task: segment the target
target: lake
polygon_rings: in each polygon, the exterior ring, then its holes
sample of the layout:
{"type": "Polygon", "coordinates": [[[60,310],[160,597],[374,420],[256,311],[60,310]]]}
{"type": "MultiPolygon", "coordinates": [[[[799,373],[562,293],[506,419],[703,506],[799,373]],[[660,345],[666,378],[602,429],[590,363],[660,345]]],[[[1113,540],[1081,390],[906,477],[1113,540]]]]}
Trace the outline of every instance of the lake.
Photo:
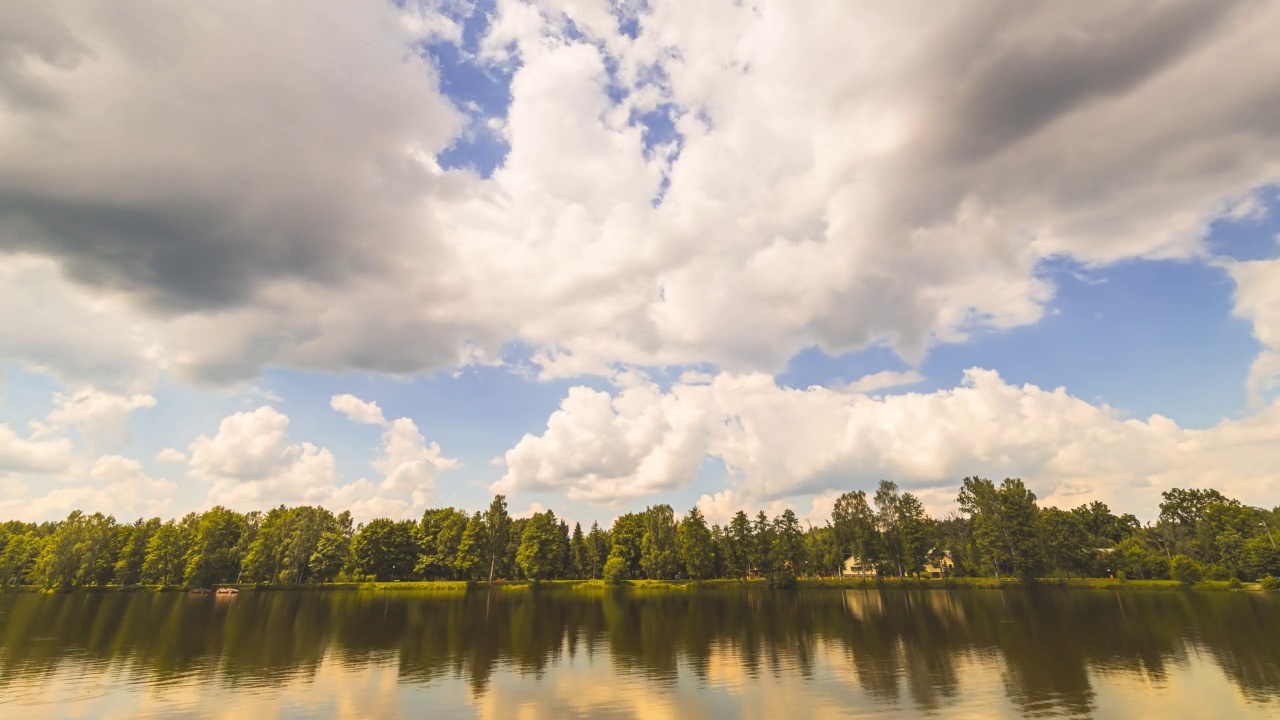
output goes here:
{"type": "Polygon", "coordinates": [[[167,593],[0,594],[0,717],[350,717],[615,718],[944,716],[949,717],[1275,717],[1280,709],[1280,597],[1243,593],[964,590],[958,591],[717,589],[661,592],[502,591],[456,594],[338,591],[244,592],[232,599],[167,593]]]}

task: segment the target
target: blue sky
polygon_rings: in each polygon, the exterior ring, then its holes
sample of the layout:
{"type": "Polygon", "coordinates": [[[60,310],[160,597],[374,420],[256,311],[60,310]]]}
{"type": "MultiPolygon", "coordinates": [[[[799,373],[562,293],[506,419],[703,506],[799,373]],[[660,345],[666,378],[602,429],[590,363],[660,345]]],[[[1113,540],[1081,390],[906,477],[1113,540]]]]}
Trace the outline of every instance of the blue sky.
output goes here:
{"type": "Polygon", "coordinates": [[[1280,372],[1280,128],[1270,59],[1240,65],[1265,50],[1278,13],[1264,9],[1028,8],[967,23],[909,2],[898,8],[719,4],[427,0],[356,8],[324,1],[301,15],[234,2],[218,9],[219,30],[197,35],[179,7],[166,39],[74,7],[54,26],[39,6],[22,7],[17,56],[0,61],[0,143],[18,160],[0,173],[0,374],[0,515],[44,520],[88,504],[124,516],[317,501],[368,516],[418,516],[426,506],[480,507],[500,491],[517,511],[546,506],[585,524],[657,502],[701,507],[716,521],[735,508],[793,509],[820,523],[836,493],[894,478],[944,514],[964,474],[1022,475],[1049,505],[1100,499],[1148,518],[1168,486],[1217,486],[1267,506],[1280,503],[1280,415],[1274,391],[1280,372]],[[1131,48],[1089,27],[1119,27],[1131,48]],[[59,51],[76,60],[47,73],[59,51]],[[163,74],[143,57],[167,59],[163,74]]]}

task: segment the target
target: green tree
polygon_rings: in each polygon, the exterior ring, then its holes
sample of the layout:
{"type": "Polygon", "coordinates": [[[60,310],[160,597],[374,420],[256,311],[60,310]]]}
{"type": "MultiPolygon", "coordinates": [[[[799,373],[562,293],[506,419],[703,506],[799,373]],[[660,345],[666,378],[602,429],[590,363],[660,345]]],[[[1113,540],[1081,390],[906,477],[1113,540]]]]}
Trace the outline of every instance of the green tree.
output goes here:
{"type": "Polygon", "coordinates": [[[608,534],[599,527],[598,523],[593,522],[591,529],[586,538],[586,543],[588,566],[586,575],[592,580],[602,576],[603,567],[609,556],[609,541],[608,534]]]}
{"type": "Polygon", "coordinates": [[[570,577],[576,579],[584,579],[591,573],[590,564],[590,553],[588,549],[586,539],[581,527],[580,523],[575,523],[570,543],[570,577]]]}
{"type": "Polygon", "coordinates": [[[746,580],[749,576],[752,563],[754,538],[750,520],[744,511],[738,510],[732,518],[724,536],[724,546],[725,562],[728,571],[734,577],[746,580]]]}
{"type": "Polygon", "coordinates": [[[144,582],[155,584],[168,585],[177,584],[185,575],[185,559],[190,545],[195,523],[194,512],[180,522],[171,520],[158,527],[148,542],[142,572],[144,582]]]}
{"type": "Polygon", "coordinates": [[[119,551],[114,571],[113,581],[120,585],[134,585],[142,582],[144,565],[146,557],[148,543],[163,523],[158,517],[147,520],[140,519],[132,524],[119,526],[119,551]]]}
{"type": "Polygon", "coordinates": [[[604,581],[610,584],[618,584],[629,578],[628,569],[628,563],[620,556],[611,554],[604,566],[602,572],[602,577],[604,581]]]}
{"type": "Polygon", "coordinates": [[[184,560],[184,577],[187,587],[208,587],[214,584],[234,581],[240,573],[240,558],[238,552],[240,541],[247,528],[244,516],[221,506],[216,506],[199,516],[192,539],[184,560]]]}
{"type": "Polygon", "coordinates": [[[492,583],[499,562],[505,558],[511,527],[511,518],[508,512],[505,497],[499,494],[495,496],[484,516],[488,546],[488,560],[489,566],[488,581],[492,583]]]}
{"type": "Polygon", "coordinates": [[[903,573],[917,574],[923,570],[933,546],[931,528],[927,520],[927,515],[922,504],[917,497],[910,493],[904,493],[899,496],[895,509],[898,543],[903,573]]]}
{"type": "Polygon", "coordinates": [[[409,520],[397,522],[389,519],[376,519],[359,529],[352,542],[352,551],[357,568],[362,575],[372,575],[379,581],[405,580],[412,578],[419,551],[417,537],[419,533],[417,524],[409,520]]]}
{"type": "Polygon", "coordinates": [[[118,535],[114,518],[97,513],[88,516],[78,510],[72,512],[47,539],[33,569],[33,574],[44,587],[62,589],[88,585],[105,585],[112,577],[116,560],[118,535]]]}
{"type": "Polygon", "coordinates": [[[311,577],[318,582],[329,582],[338,577],[351,566],[353,561],[352,544],[354,533],[352,517],[350,511],[342,511],[324,530],[309,561],[311,577]]]}
{"type": "Polygon", "coordinates": [[[641,566],[647,578],[654,579],[668,579],[676,576],[678,563],[677,540],[677,527],[672,508],[665,504],[648,507],[644,514],[644,533],[642,537],[641,566]]]}
{"type": "Polygon", "coordinates": [[[555,515],[551,510],[532,515],[524,527],[516,560],[526,577],[536,583],[549,577],[556,569],[557,558],[561,550],[561,535],[555,515]]]}
{"type": "Polygon", "coordinates": [[[646,518],[644,513],[626,513],[616,518],[609,533],[610,545],[610,557],[618,557],[627,563],[626,578],[640,577],[642,571],[641,560],[643,539],[646,529],[646,518]]]}
{"type": "Polygon", "coordinates": [[[770,547],[770,584],[775,587],[789,587],[794,586],[805,556],[804,533],[794,512],[788,507],[773,521],[772,536],[770,547]]]}
{"type": "Polygon", "coordinates": [[[766,514],[759,510],[752,527],[752,541],[750,547],[752,564],[758,574],[767,577],[772,574],[773,566],[773,553],[774,529],[766,514]]]}
{"type": "Polygon", "coordinates": [[[35,529],[19,533],[11,534],[4,548],[0,553],[0,585],[19,585],[34,584],[35,580],[34,572],[36,564],[43,550],[46,538],[41,536],[35,529]]]}
{"type": "Polygon", "coordinates": [[[1043,556],[1037,529],[1038,508],[1035,496],[1020,479],[1006,478],[998,489],[990,480],[974,477],[964,479],[957,501],[962,512],[971,518],[973,536],[979,554],[983,557],[997,577],[1003,572],[1015,575],[1025,582],[1033,581],[1043,564],[1043,556]]]}
{"type": "Polygon", "coordinates": [[[714,558],[711,532],[701,512],[695,504],[679,524],[677,539],[679,558],[684,565],[690,578],[700,580],[711,577],[714,570],[714,558]]]}
{"type": "Polygon", "coordinates": [[[879,534],[876,526],[875,515],[868,503],[866,492],[859,490],[842,494],[837,500],[832,512],[832,522],[835,540],[841,549],[840,567],[842,572],[844,556],[851,555],[857,558],[867,567],[874,567],[879,562],[879,534]]]}
{"type": "Polygon", "coordinates": [[[1038,530],[1042,543],[1046,563],[1049,568],[1066,573],[1070,576],[1083,575],[1089,567],[1095,552],[1091,546],[1091,538],[1081,514],[1074,510],[1069,512],[1055,507],[1043,508],[1038,517],[1038,530]]]}
{"type": "Polygon", "coordinates": [[[465,513],[454,508],[425,510],[419,527],[420,545],[420,554],[416,566],[417,575],[430,580],[454,578],[456,573],[456,555],[469,518],[465,513]]]}
{"type": "Polygon", "coordinates": [[[487,526],[481,514],[476,511],[468,522],[461,538],[455,560],[455,568],[462,577],[471,580],[481,579],[481,574],[485,566],[488,545],[487,526]]]}
{"type": "Polygon", "coordinates": [[[1204,572],[1200,564],[1193,559],[1185,555],[1180,554],[1174,556],[1170,564],[1170,574],[1173,580],[1189,585],[1199,582],[1203,577],[1204,572]]]}
{"type": "Polygon", "coordinates": [[[902,540],[898,525],[900,497],[897,484],[890,481],[881,480],[874,496],[876,523],[880,533],[881,548],[883,552],[882,565],[885,570],[894,572],[898,577],[904,576],[904,558],[902,540]]]}
{"type": "Polygon", "coordinates": [[[1170,564],[1164,555],[1149,548],[1140,537],[1135,535],[1124,539],[1110,554],[1110,561],[1117,571],[1125,573],[1125,577],[1143,579],[1161,579],[1167,577],[1170,571],[1170,564]]]}

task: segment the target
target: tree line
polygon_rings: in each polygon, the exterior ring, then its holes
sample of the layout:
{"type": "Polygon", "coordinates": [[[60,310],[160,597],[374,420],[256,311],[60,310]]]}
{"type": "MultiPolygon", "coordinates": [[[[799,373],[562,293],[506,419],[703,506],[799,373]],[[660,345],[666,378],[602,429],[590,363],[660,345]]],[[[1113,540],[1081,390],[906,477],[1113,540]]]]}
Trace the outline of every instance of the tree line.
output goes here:
{"type": "Polygon", "coordinates": [[[613,583],[629,579],[767,579],[772,586],[793,586],[800,577],[838,576],[850,556],[876,577],[918,577],[930,563],[957,577],[1013,577],[1028,581],[1047,576],[1173,579],[1190,583],[1206,578],[1250,580],[1280,574],[1280,552],[1272,532],[1280,511],[1251,507],[1212,490],[1174,488],[1164,493],[1158,521],[1143,526],[1132,514],[1115,515],[1104,503],[1094,502],[1071,509],[1043,508],[1020,479],[964,478],[953,512],[941,519],[930,517],[918,497],[884,480],[871,495],[861,489],[842,494],[825,524],[805,527],[789,508],[775,517],[738,511],[726,525],[710,524],[696,506],[679,519],[670,505],[660,504],[619,516],[609,528],[572,526],[549,510],[524,518],[512,518],[501,494],[485,510],[469,514],[457,508],[428,509],[419,520],[376,519],[356,526],[351,516],[311,505],[241,513],[220,506],[167,521],[155,518],[120,524],[113,516],[75,511],[62,521],[36,524],[11,521],[0,524],[0,584],[62,589],[111,585],[155,585],[200,588],[232,583],[302,584],[347,581],[599,579],[613,583]]]}

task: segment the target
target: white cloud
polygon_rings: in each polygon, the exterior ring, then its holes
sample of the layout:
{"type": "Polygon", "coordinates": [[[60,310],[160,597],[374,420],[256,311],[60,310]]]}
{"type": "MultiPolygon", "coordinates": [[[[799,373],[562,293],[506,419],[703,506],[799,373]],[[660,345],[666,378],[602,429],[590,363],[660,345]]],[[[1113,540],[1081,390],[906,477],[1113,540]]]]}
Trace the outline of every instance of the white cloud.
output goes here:
{"type": "Polygon", "coordinates": [[[1225,263],[1236,284],[1234,314],[1252,322],[1254,335],[1264,347],[1251,366],[1247,381],[1250,406],[1261,407],[1280,386],[1280,260],[1225,263]]]}
{"type": "Polygon", "coordinates": [[[495,357],[506,340],[536,345],[548,376],[608,372],[617,364],[715,364],[735,372],[776,370],[805,346],[838,352],[884,343],[914,363],[935,343],[962,341],[978,328],[1036,323],[1054,289],[1035,269],[1047,257],[1063,255],[1095,265],[1130,257],[1195,257],[1212,217],[1255,213],[1254,189],[1280,179],[1280,94],[1272,45],[1280,9],[1264,5],[1136,3],[1067,6],[981,2],[960,13],[924,3],[802,5],[786,0],[744,3],[655,1],[625,9],[637,19],[638,38],[623,36],[606,2],[499,2],[479,54],[513,70],[510,109],[498,124],[511,149],[491,178],[438,168],[434,157],[475,125],[439,93],[436,71],[411,48],[425,38],[456,42],[461,28],[433,1],[365,5],[323,0],[304,15],[236,0],[201,9],[122,2],[104,16],[93,2],[20,0],[6,20],[17,51],[0,60],[0,186],[13,201],[0,208],[0,248],[27,253],[1,261],[2,356],[103,388],[167,370],[183,378],[223,384],[253,377],[265,366],[409,373],[495,357]],[[634,119],[651,111],[666,114],[677,136],[648,143],[634,119]]]}
{"type": "Polygon", "coordinates": [[[18,436],[6,425],[0,423],[0,471],[24,471],[44,473],[52,473],[64,471],[69,467],[74,446],[70,440],[65,438],[43,439],[24,439],[18,436]]]}
{"type": "Polygon", "coordinates": [[[921,382],[926,378],[918,372],[913,370],[902,372],[886,370],[866,375],[850,383],[843,388],[849,392],[865,394],[888,388],[914,384],[921,382]]]}
{"type": "Polygon", "coordinates": [[[88,469],[87,477],[69,474],[62,478],[62,486],[50,490],[42,495],[31,495],[28,484],[22,484],[6,498],[0,500],[0,517],[32,520],[60,519],[76,509],[92,512],[98,511],[115,515],[121,522],[131,522],[134,518],[165,515],[171,512],[176,485],[169,481],[148,476],[136,460],[116,455],[106,455],[96,459],[88,469]]]}
{"type": "Polygon", "coordinates": [[[572,388],[541,436],[528,435],[507,453],[508,470],[495,489],[506,492],[549,491],[603,504],[647,496],[689,485],[704,455],[722,460],[730,471],[730,491],[703,497],[699,505],[718,518],[727,509],[824,494],[832,490],[873,487],[878,478],[892,479],[919,493],[935,512],[947,512],[960,478],[970,474],[1023,477],[1045,502],[1075,504],[1095,497],[1124,508],[1152,514],[1164,488],[1212,486],[1260,504],[1280,502],[1280,402],[1241,420],[1228,420],[1206,430],[1188,430],[1157,414],[1145,420],[1126,419],[1110,407],[1091,404],[1058,389],[1008,385],[992,370],[968,370],[963,386],[931,393],[909,393],[878,398],[817,387],[801,390],[781,388],[769,376],[722,373],[711,385],[677,385],[665,394],[652,384],[626,386],[613,395],[579,387],[572,388]]]}
{"type": "Polygon", "coordinates": [[[354,422],[377,425],[385,425],[386,421],[380,408],[376,402],[362,400],[350,394],[333,395],[330,404],[332,409],[341,413],[354,422]]]}
{"type": "Polygon", "coordinates": [[[90,387],[83,387],[71,393],[59,392],[54,395],[55,407],[48,416],[46,423],[38,423],[36,435],[41,437],[63,433],[72,428],[76,429],[84,442],[92,446],[120,446],[129,441],[129,421],[133,412],[139,409],[156,407],[156,399],[148,394],[117,395],[90,387]]]}
{"type": "Polygon", "coordinates": [[[332,508],[349,509],[360,519],[382,516],[409,517],[423,510],[435,497],[435,479],[438,472],[456,466],[458,461],[444,456],[437,443],[427,443],[411,419],[401,418],[386,424],[381,454],[370,463],[383,476],[379,482],[363,478],[343,485],[331,451],[308,442],[293,442],[289,435],[289,417],[265,405],[252,411],[236,413],[222,420],[215,437],[200,436],[190,446],[190,476],[212,483],[207,501],[245,509],[261,509],[277,504],[320,504],[332,508]]]}
{"type": "Polygon", "coordinates": [[[187,462],[189,458],[185,453],[173,448],[163,448],[155,457],[156,462],[177,463],[183,463],[187,462]]]}

